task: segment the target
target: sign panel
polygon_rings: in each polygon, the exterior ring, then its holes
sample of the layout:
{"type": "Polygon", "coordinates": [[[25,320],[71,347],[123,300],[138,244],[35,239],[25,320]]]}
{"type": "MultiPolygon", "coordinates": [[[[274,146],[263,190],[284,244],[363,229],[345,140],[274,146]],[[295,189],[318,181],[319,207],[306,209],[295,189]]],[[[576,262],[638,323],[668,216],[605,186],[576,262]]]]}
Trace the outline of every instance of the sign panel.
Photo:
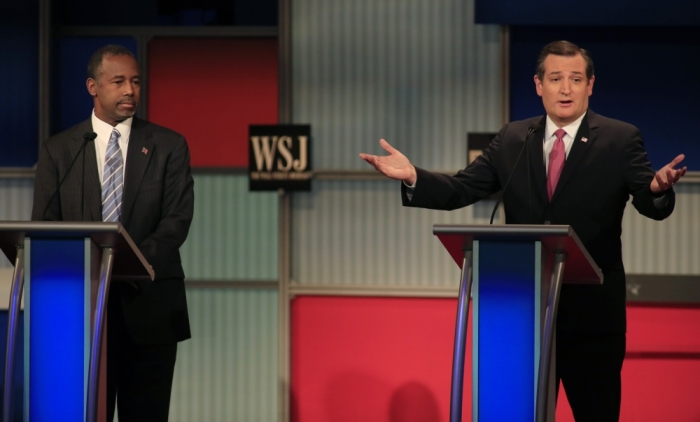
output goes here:
{"type": "Polygon", "coordinates": [[[467,134],[467,164],[469,164],[482,154],[484,149],[486,149],[491,142],[497,135],[497,133],[471,133],[471,132],[467,134]]]}
{"type": "Polygon", "coordinates": [[[310,125],[250,125],[249,130],[249,191],[265,191],[283,189],[291,191],[309,191],[311,187],[311,160],[310,125]]]}

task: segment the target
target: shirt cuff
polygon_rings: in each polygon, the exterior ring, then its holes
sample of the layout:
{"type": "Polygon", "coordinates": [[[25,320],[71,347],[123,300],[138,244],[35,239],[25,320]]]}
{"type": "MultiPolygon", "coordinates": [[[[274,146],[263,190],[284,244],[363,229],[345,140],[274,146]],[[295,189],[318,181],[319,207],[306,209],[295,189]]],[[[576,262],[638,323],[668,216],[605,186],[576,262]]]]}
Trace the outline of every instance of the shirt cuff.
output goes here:
{"type": "Polygon", "coordinates": [[[414,192],[417,180],[412,184],[414,185],[409,185],[404,181],[402,181],[402,182],[406,188],[405,192],[407,200],[410,202],[412,199],[414,192]]]}
{"type": "Polygon", "coordinates": [[[666,207],[668,203],[669,198],[668,194],[664,194],[663,196],[657,197],[653,199],[654,206],[658,209],[662,209],[666,207]]]}

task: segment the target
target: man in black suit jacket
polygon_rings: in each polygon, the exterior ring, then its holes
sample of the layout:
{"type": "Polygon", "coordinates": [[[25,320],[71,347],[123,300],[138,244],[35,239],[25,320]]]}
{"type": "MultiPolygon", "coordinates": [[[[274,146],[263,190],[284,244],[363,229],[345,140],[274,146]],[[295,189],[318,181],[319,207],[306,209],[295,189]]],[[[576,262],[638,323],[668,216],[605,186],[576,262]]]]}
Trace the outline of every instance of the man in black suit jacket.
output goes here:
{"type": "Polygon", "coordinates": [[[133,54],[124,47],[109,45],[94,53],[88,65],[87,88],[94,101],[94,111],[91,118],[45,141],[41,148],[37,165],[32,220],[73,221],[103,221],[101,176],[105,163],[105,152],[111,132],[115,129],[120,132],[120,152],[126,161],[121,171],[124,179],[120,213],[118,218],[155,272],[154,282],[114,283],[110,288],[108,311],[107,351],[108,417],[112,421],[118,395],[119,421],[167,421],[177,347],[177,342],[190,338],[190,332],[184,285],[184,276],[179,250],[187,236],[193,214],[194,197],[188,146],[183,136],[171,130],[134,117],[140,95],[140,80],[138,66],[133,54]],[[95,142],[84,140],[84,134],[97,133],[95,142]],[[83,156],[70,167],[84,144],[83,156]],[[59,190],[59,180],[65,179],[59,190]]]}
{"type": "Polygon", "coordinates": [[[403,203],[407,206],[446,210],[464,207],[498,192],[511,179],[503,195],[506,224],[558,224],[571,225],[605,276],[602,286],[566,285],[562,286],[557,324],[557,384],[561,380],[577,421],[617,421],[619,417],[621,390],[620,374],[625,353],[626,316],[625,311],[626,288],[621,246],[621,228],[623,212],[630,195],[635,208],[646,216],[660,221],[670,215],[676,202],[672,187],[685,173],[687,168],[675,169],[685,156],[680,155],[658,172],[653,171],[646,155],[641,133],[632,125],[598,115],[587,108],[594,82],[593,63],[586,51],[565,40],[548,44],[540,54],[535,82],[537,92],[542,98],[547,115],[506,124],[481,156],[454,176],[436,174],[413,166],[407,158],[382,139],[381,144],[391,155],[382,157],[365,154],[359,155],[388,177],[403,181],[402,190],[403,203]],[[566,151],[564,164],[550,199],[547,176],[550,167],[548,159],[557,139],[556,129],[563,129],[561,148],[566,151]]]}

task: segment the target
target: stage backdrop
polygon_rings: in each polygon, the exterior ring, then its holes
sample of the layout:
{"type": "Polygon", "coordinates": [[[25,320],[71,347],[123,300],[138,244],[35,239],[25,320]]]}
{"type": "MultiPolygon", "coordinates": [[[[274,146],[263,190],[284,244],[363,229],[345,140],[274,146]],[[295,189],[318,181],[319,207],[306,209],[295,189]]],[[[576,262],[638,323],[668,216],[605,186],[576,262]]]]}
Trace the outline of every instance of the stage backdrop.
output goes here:
{"type": "MultiPolygon", "coordinates": [[[[449,397],[456,299],[298,296],[291,303],[291,383],[292,422],[412,422],[436,422],[449,420],[449,397]]],[[[621,422],[655,422],[659,421],[692,422],[700,420],[700,403],[697,399],[697,381],[700,377],[700,308],[630,305],[628,311],[627,357],[623,369],[623,390],[621,422]]],[[[557,422],[574,422],[562,389],[557,408],[557,422]]],[[[471,420],[471,385],[466,381],[464,390],[463,421],[471,420]]],[[[471,380],[471,329],[469,329],[465,371],[465,380],[471,380]]],[[[503,396],[503,405],[508,406],[508,397],[503,396]]]]}

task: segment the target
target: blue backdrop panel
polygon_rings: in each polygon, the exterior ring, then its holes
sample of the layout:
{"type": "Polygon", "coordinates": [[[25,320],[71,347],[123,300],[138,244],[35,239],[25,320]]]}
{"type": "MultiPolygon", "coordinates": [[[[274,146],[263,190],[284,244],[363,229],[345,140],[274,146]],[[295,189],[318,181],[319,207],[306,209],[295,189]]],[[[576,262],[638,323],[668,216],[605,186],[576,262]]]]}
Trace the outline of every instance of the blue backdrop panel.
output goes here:
{"type": "Polygon", "coordinates": [[[0,78],[3,82],[0,101],[0,167],[30,167],[35,164],[38,156],[39,133],[38,98],[39,64],[38,44],[39,0],[23,1],[0,1],[0,51],[2,55],[0,62],[0,78]]]}
{"type": "Polygon", "coordinates": [[[28,300],[26,306],[25,332],[29,333],[30,344],[24,348],[29,351],[24,367],[29,369],[28,380],[29,416],[31,421],[52,421],[59,415],[61,420],[72,421],[83,420],[85,411],[86,365],[85,357],[89,355],[89,334],[85,303],[86,293],[85,268],[85,240],[32,239],[30,244],[29,273],[27,278],[31,280],[27,287],[28,300]]]}
{"type": "Polygon", "coordinates": [[[55,52],[56,79],[54,83],[56,87],[56,94],[53,106],[52,121],[52,134],[58,133],[90,117],[93,107],[93,101],[86,88],[87,70],[87,63],[92,54],[101,47],[108,44],[121,44],[137,55],[137,45],[135,39],[128,37],[114,37],[108,38],[94,37],[65,37],[58,40],[55,52]]]}
{"type": "Polygon", "coordinates": [[[594,62],[596,79],[590,102],[591,109],[602,115],[631,123],[641,129],[652,166],[658,169],[682,152],[687,155],[684,163],[691,171],[700,171],[700,148],[694,123],[700,112],[696,99],[700,97],[700,60],[695,59],[700,55],[700,28],[616,28],[594,27],[519,27],[511,27],[510,65],[511,119],[518,120],[544,113],[541,98],[537,96],[533,79],[538,55],[543,46],[552,41],[566,39],[590,51],[594,62]]]}
{"type": "Polygon", "coordinates": [[[532,420],[535,414],[536,346],[539,336],[536,327],[535,310],[539,290],[535,278],[537,257],[535,243],[531,242],[518,243],[512,242],[486,242],[480,241],[478,245],[478,280],[476,284],[475,313],[479,317],[473,322],[478,325],[478,334],[475,338],[474,350],[478,350],[478,418],[479,422],[521,421],[532,420]]]}
{"type": "Polygon", "coordinates": [[[475,22],[509,25],[549,25],[553,23],[560,25],[605,25],[626,26],[637,25],[660,26],[700,25],[700,2],[693,0],[668,0],[664,1],[654,0],[588,0],[584,5],[577,2],[563,2],[556,0],[475,0],[475,22]]]}
{"type": "MultiPolygon", "coordinates": [[[[62,0],[60,1],[53,1],[51,5],[53,18],[56,25],[77,26],[83,25],[92,26],[108,26],[113,25],[122,26],[155,25],[157,21],[157,14],[159,3],[167,4],[171,1],[164,2],[157,0],[119,0],[119,7],[115,7],[114,2],[99,2],[92,0],[62,0]]],[[[179,0],[172,3],[179,3],[179,0]]]]}

